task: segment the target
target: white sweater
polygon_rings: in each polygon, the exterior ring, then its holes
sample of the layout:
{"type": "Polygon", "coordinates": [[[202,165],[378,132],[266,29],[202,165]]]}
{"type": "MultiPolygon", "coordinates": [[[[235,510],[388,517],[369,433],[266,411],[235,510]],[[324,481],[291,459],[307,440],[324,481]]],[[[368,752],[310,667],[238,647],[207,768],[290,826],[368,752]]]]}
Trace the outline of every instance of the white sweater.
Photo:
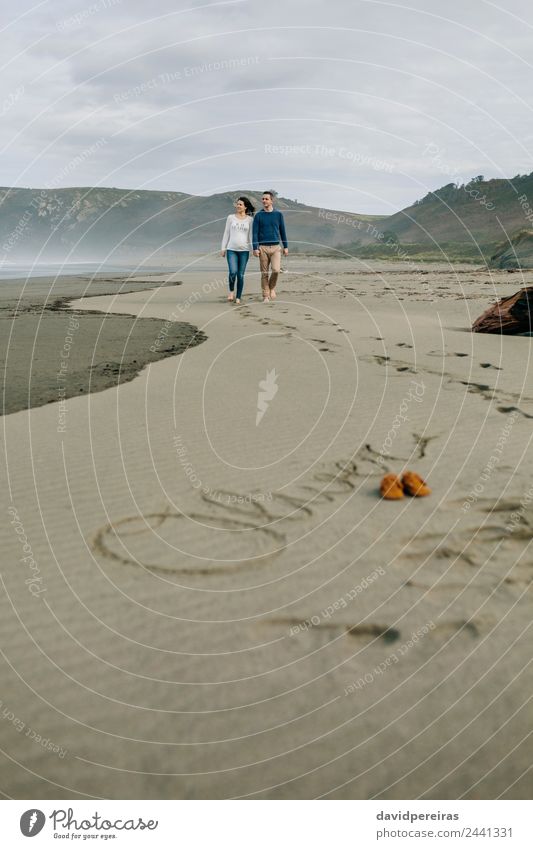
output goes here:
{"type": "Polygon", "coordinates": [[[253,217],[248,215],[243,219],[238,218],[235,214],[230,214],[227,218],[224,234],[222,239],[221,248],[222,251],[228,250],[241,251],[252,251],[252,235],[253,217]]]}

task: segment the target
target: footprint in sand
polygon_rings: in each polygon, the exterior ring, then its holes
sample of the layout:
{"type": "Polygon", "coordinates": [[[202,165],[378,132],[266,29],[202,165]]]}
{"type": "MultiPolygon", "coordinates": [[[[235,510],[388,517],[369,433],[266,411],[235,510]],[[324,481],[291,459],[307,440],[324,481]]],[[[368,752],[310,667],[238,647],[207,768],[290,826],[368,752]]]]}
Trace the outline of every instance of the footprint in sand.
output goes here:
{"type": "Polygon", "coordinates": [[[427,356],[442,357],[457,357],[462,358],[470,356],[468,353],[458,352],[433,351],[432,351],[427,353],[427,356]]]}
{"type": "Polygon", "coordinates": [[[452,635],[456,634],[474,639],[478,638],[487,633],[494,628],[498,621],[496,617],[486,616],[479,616],[474,619],[468,620],[463,619],[446,621],[436,623],[436,627],[430,632],[433,639],[440,638],[449,639],[452,635]]]}
{"type": "Polygon", "coordinates": [[[461,381],[451,381],[453,382],[457,382],[467,387],[467,392],[474,394],[478,394],[486,400],[493,400],[494,396],[494,391],[489,385],[467,381],[459,380],[461,381]]]}
{"type": "Polygon", "coordinates": [[[516,411],[517,413],[526,418],[533,418],[533,414],[529,414],[525,412],[519,408],[515,406],[501,406],[497,407],[498,412],[506,414],[516,411]]]}
{"type": "Polygon", "coordinates": [[[330,634],[334,637],[343,636],[368,644],[379,639],[386,643],[393,643],[400,639],[400,631],[396,628],[387,625],[374,623],[348,624],[337,621],[334,622],[326,619],[314,624],[312,619],[321,618],[316,614],[311,614],[308,618],[286,617],[274,617],[261,620],[256,624],[260,627],[277,628],[281,627],[288,636],[293,636],[297,634],[304,634],[313,635],[322,641],[326,634],[330,634]]]}
{"type": "MultiPolygon", "coordinates": [[[[388,367],[389,366],[399,372],[408,372],[414,374],[418,374],[418,370],[413,365],[400,360],[394,360],[388,355],[376,355],[365,356],[361,356],[360,359],[367,362],[376,363],[382,366],[388,367]]],[[[440,376],[440,372],[436,372],[440,376]]]]}

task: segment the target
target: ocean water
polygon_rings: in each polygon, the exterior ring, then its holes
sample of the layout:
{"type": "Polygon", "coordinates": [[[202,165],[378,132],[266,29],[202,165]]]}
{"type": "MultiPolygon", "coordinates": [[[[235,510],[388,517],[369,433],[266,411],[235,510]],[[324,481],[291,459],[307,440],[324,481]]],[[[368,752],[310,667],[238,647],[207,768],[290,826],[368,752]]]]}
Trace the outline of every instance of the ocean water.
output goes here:
{"type": "Polygon", "coordinates": [[[167,267],[163,269],[159,266],[150,266],[109,264],[93,262],[59,263],[41,263],[37,264],[25,263],[16,263],[2,262],[0,266],[0,280],[37,278],[42,277],[71,276],[89,276],[93,274],[132,274],[155,273],[167,270],[173,270],[167,267]]]}
{"type": "Polygon", "coordinates": [[[0,261],[0,280],[37,278],[44,277],[83,276],[113,274],[136,275],[193,271],[210,272],[222,269],[226,271],[226,260],[221,258],[217,252],[209,255],[185,254],[176,255],[174,263],[162,265],[137,263],[97,262],[93,261],[79,262],[52,263],[48,262],[41,263],[0,261]]]}
{"type": "MultiPolygon", "coordinates": [[[[89,262],[43,263],[34,264],[30,263],[0,262],[0,280],[24,280],[36,278],[51,278],[69,276],[80,276],[89,277],[93,275],[118,274],[140,276],[144,274],[181,273],[194,272],[227,274],[227,262],[217,251],[209,254],[177,254],[174,263],[163,265],[89,262]]],[[[295,273],[307,273],[317,265],[317,258],[299,253],[282,259],[282,272],[295,273]]],[[[367,269],[384,264],[373,260],[360,260],[351,258],[330,260],[335,271],[367,269]]],[[[248,273],[258,272],[258,260],[251,255],[248,266],[248,273]]]]}

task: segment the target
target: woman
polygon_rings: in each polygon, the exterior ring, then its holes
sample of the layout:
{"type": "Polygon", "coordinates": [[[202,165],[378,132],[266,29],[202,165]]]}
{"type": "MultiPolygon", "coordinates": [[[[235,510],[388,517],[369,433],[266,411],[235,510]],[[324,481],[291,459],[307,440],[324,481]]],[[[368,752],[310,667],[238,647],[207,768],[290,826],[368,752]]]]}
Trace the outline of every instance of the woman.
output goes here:
{"type": "Polygon", "coordinates": [[[235,282],[237,282],[236,298],[235,303],[240,305],[244,282],[244,276],[246,267],[252,247],[252,222],[255,209],[249,199],[243,196],[238,198],[235,202],[235,213],[228,215],[221,246],[221,257],[227,256],[229,275],[229,288],[228,301],[232,302],[234,298],[235,282]]]}

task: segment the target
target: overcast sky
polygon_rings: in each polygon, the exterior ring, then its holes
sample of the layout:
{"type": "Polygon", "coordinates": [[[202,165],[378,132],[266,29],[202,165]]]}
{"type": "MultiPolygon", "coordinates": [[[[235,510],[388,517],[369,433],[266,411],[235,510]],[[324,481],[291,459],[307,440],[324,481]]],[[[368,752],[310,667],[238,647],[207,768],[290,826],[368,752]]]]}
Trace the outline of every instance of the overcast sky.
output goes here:
{"type": "Polygon", "coordinates": [[[480,174],[500,178],[533,171],[532,69],[533,57],[533,4],[520,0],[411,0],[407,3],[366,0],[251,0],[211,3],[194,0],[51,0],[10,3],[3,2],[0,184],[4,186],[58,187],[95,185],[172,190],[203,194],[228,190],[276,188],[282,195],[315,205],[376,214],[397,211],[440,185],[480,174]]]}

